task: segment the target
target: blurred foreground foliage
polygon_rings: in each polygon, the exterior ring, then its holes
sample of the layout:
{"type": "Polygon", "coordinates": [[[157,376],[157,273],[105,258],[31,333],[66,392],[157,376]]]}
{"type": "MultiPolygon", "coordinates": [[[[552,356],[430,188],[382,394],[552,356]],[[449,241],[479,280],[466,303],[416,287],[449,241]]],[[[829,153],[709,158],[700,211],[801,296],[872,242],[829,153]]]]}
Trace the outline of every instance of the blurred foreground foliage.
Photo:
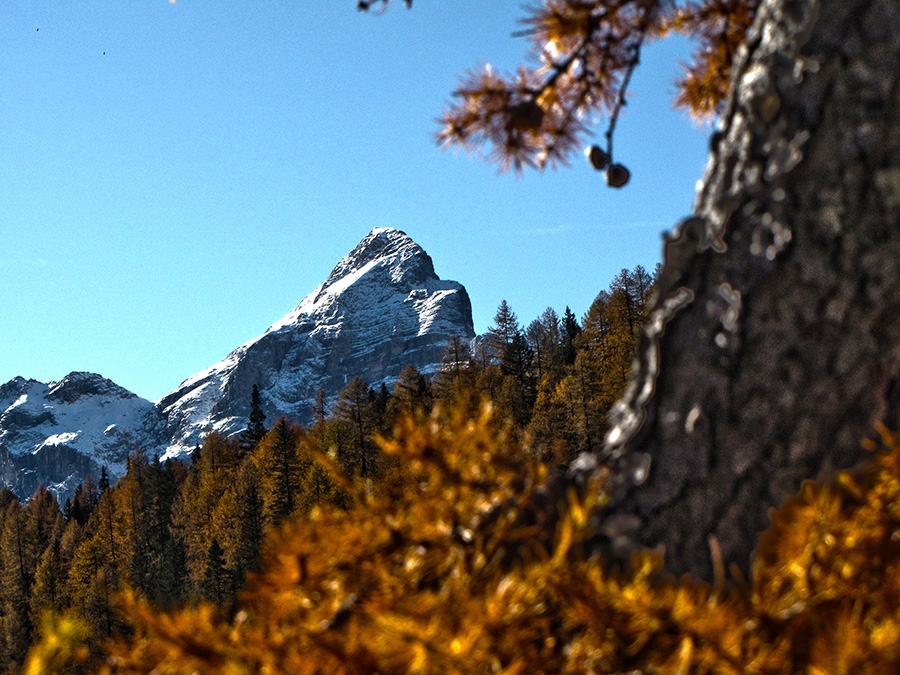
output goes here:
{"type": "MultiPolygon", "coordinates": [[[[259,574],[252,575],[235,611],[228,614],[207,604],[163,612],[131,592],[120,595],[119,608],[128,630],[105,644],[106,660],[93,667],[103,673],[339,674],[386,673],[887,673],[900,669],[900,437],[882,429],[871,464],[856,473],[843,472],[827,485],[808,483],[772,517],[772,527],[760,537],[750,580],[720,573],[714,585],[665,575],[659,553],[635,553],[630,571],[608,571],[590,551],[603,498],[602,476],[578,494],[529,451],[484,405],[474,419],[462,406],[403,416],[390,438],[378,440],[387,466],[382,482],[343,486],[352,504],[347,508],[322,503],[305,518],[290,520],[268,536],[259,574]]],[[[43,639],[31,653],[27,672],[61,672],[61,650],[73,664],[79,654],[79,631],[67,621],[47,622],[43,639]]]]}

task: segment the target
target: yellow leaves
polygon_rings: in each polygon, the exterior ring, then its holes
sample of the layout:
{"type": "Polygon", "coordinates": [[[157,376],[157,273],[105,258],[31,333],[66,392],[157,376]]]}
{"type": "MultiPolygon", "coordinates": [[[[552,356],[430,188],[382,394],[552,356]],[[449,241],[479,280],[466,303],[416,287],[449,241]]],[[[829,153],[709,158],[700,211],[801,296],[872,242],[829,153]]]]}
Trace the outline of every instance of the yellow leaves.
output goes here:
{"type": "Polygon", "coordinates": [[[705,118],[717,113],[728,94],[733,60],[756,14],[759,0],[704,0],[696,2],[674,3],[640,0],[544,0],[530,9],[521,34],[529,36],[537,66],[520,68],[516,73],[501,77],[488,68],[484,72],[467,74],[453,95],[456,101],[442,112],[437,140],[442,147],[457,146],[467,150],[484,147],[504,171],[529,167],[541,169],[564,164],[575,150],[582,145],[585,132],[604,114],[614,115],[630,70],[636,63],[641,43],[676,32],[688,35],[700,44],[678,85],[677,105],[687,107],[694,116],[705,118]]]}
{"type": "Polygon", "coordinates": [[[581,545],[592,536],[600,485],[580,491],[555,487],[552,473],[540,468],[485,407],[474,420],[455,410],[407,419],[379,445],[402,467],[402,485],[388,497],[376,490],[360,495],[349,512],[322,505],[311,517],[290,522],[270,538],[260,574],[253,578],[236,617],[229,620],[205,606],[161,614],[146,603],[125,595],[121,604],[134,626],[135,636],[110,645],[109,673],[318,673],[532,673],[639,672],[736,674],[896,672],[900,666],[900,523],[898,519],[900,444],[886,434],[887,448],[864,473],[840,475],[830,486],[808,483],[772,517],[772,528],[760,539],[750,587],[744,591],[666,576],[660,552],[636,553],[627,572],[609,571],[581,545]]]}
{"type": "Polygon", "coordinates": [[[896,653],[900,647],[900,620],[897,618],[887,619],[873,620],[870,628],[871,644],[877,650],[892,650],[896,653]]]}
{"type": "Polygon", "coordinates": [[[693,115],[699,118],[708,118],[720,111],[729,90],[733,61],[755,17],[760,0],[707,0],[703,2],[690,2],[676,10],[667,22],[666,29],[684,34],[697,40],[699,44],[690,64],[686,66],[683,78],[676,83],[679,90],[675,105],[688,108],[693,115]]]}
{"type": "Polygon", "coordinates": [[[43,614],[41,622],[41,640],[30,650],[24,671],[24,675],[43,675],[60,671],[75,664],[84,663],[88,658],[88,651],[85,645],[90,632],[88,627],[81,621],[70,615],[58,615],[49,611],[43,614]]]}

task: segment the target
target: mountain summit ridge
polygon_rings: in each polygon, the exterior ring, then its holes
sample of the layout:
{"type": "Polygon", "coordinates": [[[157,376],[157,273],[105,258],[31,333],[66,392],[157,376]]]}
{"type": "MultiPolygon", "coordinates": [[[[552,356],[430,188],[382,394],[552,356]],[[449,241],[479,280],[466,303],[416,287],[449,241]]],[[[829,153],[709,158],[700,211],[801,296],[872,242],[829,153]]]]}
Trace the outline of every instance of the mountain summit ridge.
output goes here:
{"type": "Polygon", "coordinates": [[[124,470],[124,458],[139,446],[148,452],[171,458],[189,453],[210,430],[230,435],[241,431],[247,423],[252,386],[259,386],[263,409],[270,423],[282,415],[306,424],[312,420],[312,407],[320,388],[330,404],[351,377],[358,376],[371,385],[391,384],[408,363],[427,374],[439,369],[442,352],[451,337],[475,338],[470,300],[462,284],[437,277],[431,257],[405,233],[393,228],[372,229],[334,268],[325,281],[261,335],[244,343],[215,364],[185,379],[176,389],[153,404],[97,374],[72,372],[57,383],[44,384],[18,377],[0,387],[0,483],[26,490],[35,480],[21,481],[21,471],[47,475],[48,441],[71,470],[64,476],[54,472],[53,480],[58,497],[75,489],[72,480],[107,463],[113,476],[124,470]],[[105,430],[120,440],[121,450],[107,442],[99,455],[89,451],[90,440],[79,426],[105,430]],[[90,417],[90,424],[67,414],[74,427],[61,423],[58,410],[74,410],[73,405],[90,417]],[[105,419],[103,409],[130,410],[123,419],[105,419]],[[92,400],[99,403],[96,411],[89,405],[92,400]]]}

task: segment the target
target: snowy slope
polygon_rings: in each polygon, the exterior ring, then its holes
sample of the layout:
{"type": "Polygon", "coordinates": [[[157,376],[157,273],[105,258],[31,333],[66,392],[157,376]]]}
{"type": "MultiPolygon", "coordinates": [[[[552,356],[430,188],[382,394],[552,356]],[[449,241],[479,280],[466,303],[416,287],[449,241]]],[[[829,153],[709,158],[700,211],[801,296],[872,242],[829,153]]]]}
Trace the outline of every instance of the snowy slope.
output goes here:
{"type": "Polygon", "coordinates": [[[18,377],[0,387],[0,480],[21,495],[29,496],[40,482],[61,496],[67,494],[90,472],[99,475],[99,466],[106,465],[113,477],[123,472],[127,455],[140,447],[149,453],[165,451],[162,421],[151,402],[141,398],[99,375],[74,371],[58,382],[47,384],[18,377]]]}
{"type": "Polygon", "coordinates": [[[159,402],[171,439],[170,455],[189,451],[209,429],[233,434],[246,425],[252,385],[259,385],[266,414],[270,421],[282,414],[305,423],[311,416],[311,406],[320,387],[331,401],[351,377],[357,375],[370,384],[392,383],[408,363],[429,374],[439,367],[441,353],[451,336],[474,337],[470,302],[464,288],[456,282],[438,279],[431,258],[405,233],[388,227],[372,230],[297,307],[272,325],[263,335],[243,344],[221,361],[184,381],[177,390],[159,402]]]}

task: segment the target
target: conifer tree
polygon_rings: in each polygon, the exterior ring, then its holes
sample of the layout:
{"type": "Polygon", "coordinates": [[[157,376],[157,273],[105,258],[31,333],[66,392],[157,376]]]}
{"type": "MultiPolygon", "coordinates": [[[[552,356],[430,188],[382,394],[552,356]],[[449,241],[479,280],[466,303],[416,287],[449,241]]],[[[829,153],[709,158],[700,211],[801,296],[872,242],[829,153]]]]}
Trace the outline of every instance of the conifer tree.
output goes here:
{"type": "Polygon", "coordinates": [[[509,407],[517,424],[523,427],[529,422],[536,395],[536,378],[533,370],[534,362],[534,354],[522,330],[518,329],[513,332],[510,342],[504,349],[500,364],[501,372],[505,375],[506,380],[504,388],[509,407]]]}
{"type": "MultiPolygon", "coordinates": [[[[85,538],[85,528],[76,521],[68,521],[65,526],[62,533],[59,546],[60,550],[60,557],[66,578],[71,567],[76,551],[85,538]]],[[[70,598],[64,593],[66,601],[66,606],[70,605],[70,598]]]]}
{"type": "Polygon", "coordinates": [[[297,452],[297,445],[300,435],[300,427],[290,422],[284,417],[280,417],[260,443],[258,451],[254,455],[258,470],[264,481],[265,522],[270,526],[277,524],[293,513],[297,506],[301,483],[300,464],[297,452]]]}
{"type": "Polygon", "coordinates": [[[65,592],[65,583],[67,571],[61,553],[61,543],[59,537],[51,540],[43,552],[35,572],[33,587],[30,599],[31,621],[33,626],[39,626],[43,614],[48,611],[57,611],[67,606],[67,600],[65,592]]]}
{"type": "Polygon", "coordinates": [[[553,387],[561,379],[563,372],[563,356],[561,347],[560,320],[557,314],[553,309],[548,307],[540,316],[529,324],[526,334],[529,344],[534,354],[538,382],[540,386],[553,387]]]}
{"type": "MultiPolygon", "coordinates": [[[[328,454],[326,450],[317,437],[308,435],[301,439],[298,449],[302,458],[301,462],[306,467],[303,492],[303,510],[307,512],[316,506],[329,505],[346,508],[349,501],[348,497],[339,486],[336,477],[337,465],[328,454]]],[[[334,422],[339,425],[339,421],[334,422]]]]}
{"type": "MultiPolygon", "coordinates": [[[[698,47],[680,82],[676,103],[703,117],[720,111],[728,91],[734,60],[756,15],[761,0],[700,0],[696,2],[670,2],[663,0],[547,0],[530,6],[522,34],[530,39],[535,63],[521,66],[513,75],[502,77],[491,67],[470,71],[454,94],[455,102],[444,109],[438,139],[443,147],[458,146],[468,150],[489,147],[489,157],[504,169],[543,168],[565,164],[582,147],[589,128],[606,116],[605,147],[593,146],[588,158],[595,169],[605,171],[608,186],[621,187],[628,182],[629,172],[613,153],[613,137],[632,75],[640,60],[641,48],[651,40],[679,31],[696,39],[698,47]]],[[[389,4],[390,0],[368,0],[357,4],[362,9],[389,4]]]]}
{"type": "Polygon", "coordinates": [[[201,598],[209,602],[220,602],[225,598],[230,598],[234,590],[231,577],[226,567],[224,552],[218,540],[214,538],[208,547],[204,568],[204,572],[201,587],[201,598]]]}
{"type": "Polygon", "coordinates": [[[266,433],[266,429],[264,423],[266,417],[261,408],[261,397],[257,385],[253,384],[251,399],[251,406],[249,416],[248,426],[241,434],[240,440],[242,450],[246,453],[256,446],[266,433]]]}
{"type": "Polygon", "coordinates": [[[506,300],[502,300],[494,317],[494,324],[488,328],[489,338],[489,343],[491,350],[491,356],[495,359],[501,359],[506,347],[510,345],[516,333],[520,331],[520,328],[517,317],[508,304],[506,300]]]}
{"type": "Polygon", "coordinates": [[[349,441],[344,447],[344,454],[339,460],[344,471],[351,476],[360,476],[365,479],[376,477],[379,468],[378,453],[372,437],[375,427],[372,413],[375,394],[360,378],[354,377],[339,393],[334,416],[344,422],[350,430],[349,441]]]}
{"type": "Polygon", "coordinates": [[[312,409],[314,426],[317,426],[325,422],[326,414],[325,393],[324,389],[320,387],[316,394],[316,399],[312,409]]]}
{"type": "MultiPolygon", "coordinates": [[[[54,605],[40,605],[48,601],[44,592],[48,574],[37,575],[46,550],[57,548],[65,523],[56,499],[43,486],[39,486],[30,500],[24,505],[6,495],[0,496],[0,503],[6,502],[6,507],[0,520],[0,613],[2,617],[3,640],[6,654],[0,657],[0,666],[15,670],[22,662],[39,623],[40,609],[51,609],[54,605]],[[2,662],[5,657],[5,667],[2,662]]],[[[62,570],[53,569],[53,583],[57,588],[61,580],[62,570]]]]}
{"type": "MultiPolygon", "coordinates": [[[[389,390],[385,382],[381,382],[377,391],[370,388],[368,408],[372,426],[372,433],[386,433],[392,428],[395,418],[392,406],[392,400],[393,396],[389,390]]],[[[431,386],[426,380],[425,385],[431,386]]]]}
{"type": "MultiPolygon", "coordinates": [[[[242,587],[247,572],[255,570],[265,527],[264,514],[264,505],[260,490],[258,471],[251,458],[242,463],[234,479],[217,504],[213,514],[212,535],[221,549],[221,570],[220,579],[227,579],[230,584],[226,595],[207,598],[221,607],[233,600],[234,593],[242,587]]],[[[215,556],[210,553],[207,559],[207,575],[212,561],[215,556]]],[[[206,589],[210,589],[208,579],[206,589]]]]}
{"type": "Polygon", "coordinates": [[[58,539],[62,531],[64,520],[56,498],[41,484],[27,503],[27,517],[28,538],[34,548],[35,557],[38,558],[53,539],[58,539]]]}
{"type": "Polygon", "coordinates": [[[564,313],[562,321],[560,346],[562,351],[563,360],[566,365],[572,365],[574,364],[577,351],[576,346],[576,341],[581,332],[581,327],[571,309],[567,306],[564,313]]]}
{"type": "Polygon", "coordinates": [[[202,597],[202,588],[211,541],[216,535],[213,516],[218,504],[233,481],[233,473],[239,464],[240,447],[236,439],[227,438],[213,431],[204,438],[198,460],[194,461],[172,506],[172,532],[175,540],[169,545],[179,557],[183,553],[187,573],[184,586],[184,596],[194,602],[202,597]]]}
{"type": "Polygon", "coordinates": [[[142,489],[139,495],[140,523],[135,525],[135,562],[131,565],[135,572],[130,582],[160,606],[170,606],[180,600],[182,580],[186,573],[183,551],[173,537],[170,526],[172,519],[172,508],[177,495],[177,488],[173,471],[161,463],[157,455],[146,466],[144,479],[141,484],[142,489]]]}
{"type": "Polygon", "coordinates": [[[31,640],[33,627],[29,603],[34,570],[36,566],[33,559],[35,548],[28,538],[27,517],[26,509],[17,499],[8,503],[3,515],[3,528],[0,540],[0,612],[3,618],[3,641],[5,645],[5,653],[0,656],[0,667],[9,670],[15,668],[22,663],[31,640]]]}
{"type": "MultiPolygon", "coordinates": [[[[413,414],[417,411],[427,411],[431,408],[433,397],[430,382],[412,365],[408,363],[401,371],[395,383],[393,394],[390,398],[389,408],[392,418],[396,419],[400,414],[413,414]]],[[[378,429],[378,431],[386,431],[386,429],[378,429]]]]}
{"type": "Polygon", "coordinates": [[[3,485],[0,489],[0,518],[9,505],[15,502],[19,502],[19,499],[15,492],[7,485],[3,485]]]}
{"type": "Polygon", "coordinates": [[[99,639],[111,636],[118,624],[115,615],[113,605],[115,595],[120,589],[111,553],[108,549],[108,544],[100,530],[84,539],[75,551],[67,578],[65,592],[71,603],[71,607],[78,617],[87,624],[92,635],[99,639]]]}
{"type": "Polygon", "coordinates": [[[86,524],[97,503],[99,496],[96,482],[92,474],[88,474],[80,485],[76,487],[73,495],[70,509],[67,518],[76,520],[82,526],[86,524]]]}
{"type": "Polygon", "coordinates": [[[441,368],[433,382],[433,388],[436,398],[444,402],[449,403],[463,396],[467,392],[474,389],[474,368],[472,364],[473,358],[470,345],[462,337],[455,335],[450,338],[441,356],[441,368]]]}
{"type": "Polygon", "coordinates": [[[98,490],[101,495],[107,491],[110,487],[109,477],[108,472],[106,465],[101,466],[101,472],[98,484],[98,490]]]}
{"type": "Polygon", "coordinates": [[[238,506],[235,533],[235,544],[229,552],[228,563],[237,581],[242,582],[246,572],[255,571],[263,538],[264,530],[263,510],[264,506],[259,489],[259,483],[254,464],[247,462],[244,466],[238,476],[235,493],[238,506]]]}

